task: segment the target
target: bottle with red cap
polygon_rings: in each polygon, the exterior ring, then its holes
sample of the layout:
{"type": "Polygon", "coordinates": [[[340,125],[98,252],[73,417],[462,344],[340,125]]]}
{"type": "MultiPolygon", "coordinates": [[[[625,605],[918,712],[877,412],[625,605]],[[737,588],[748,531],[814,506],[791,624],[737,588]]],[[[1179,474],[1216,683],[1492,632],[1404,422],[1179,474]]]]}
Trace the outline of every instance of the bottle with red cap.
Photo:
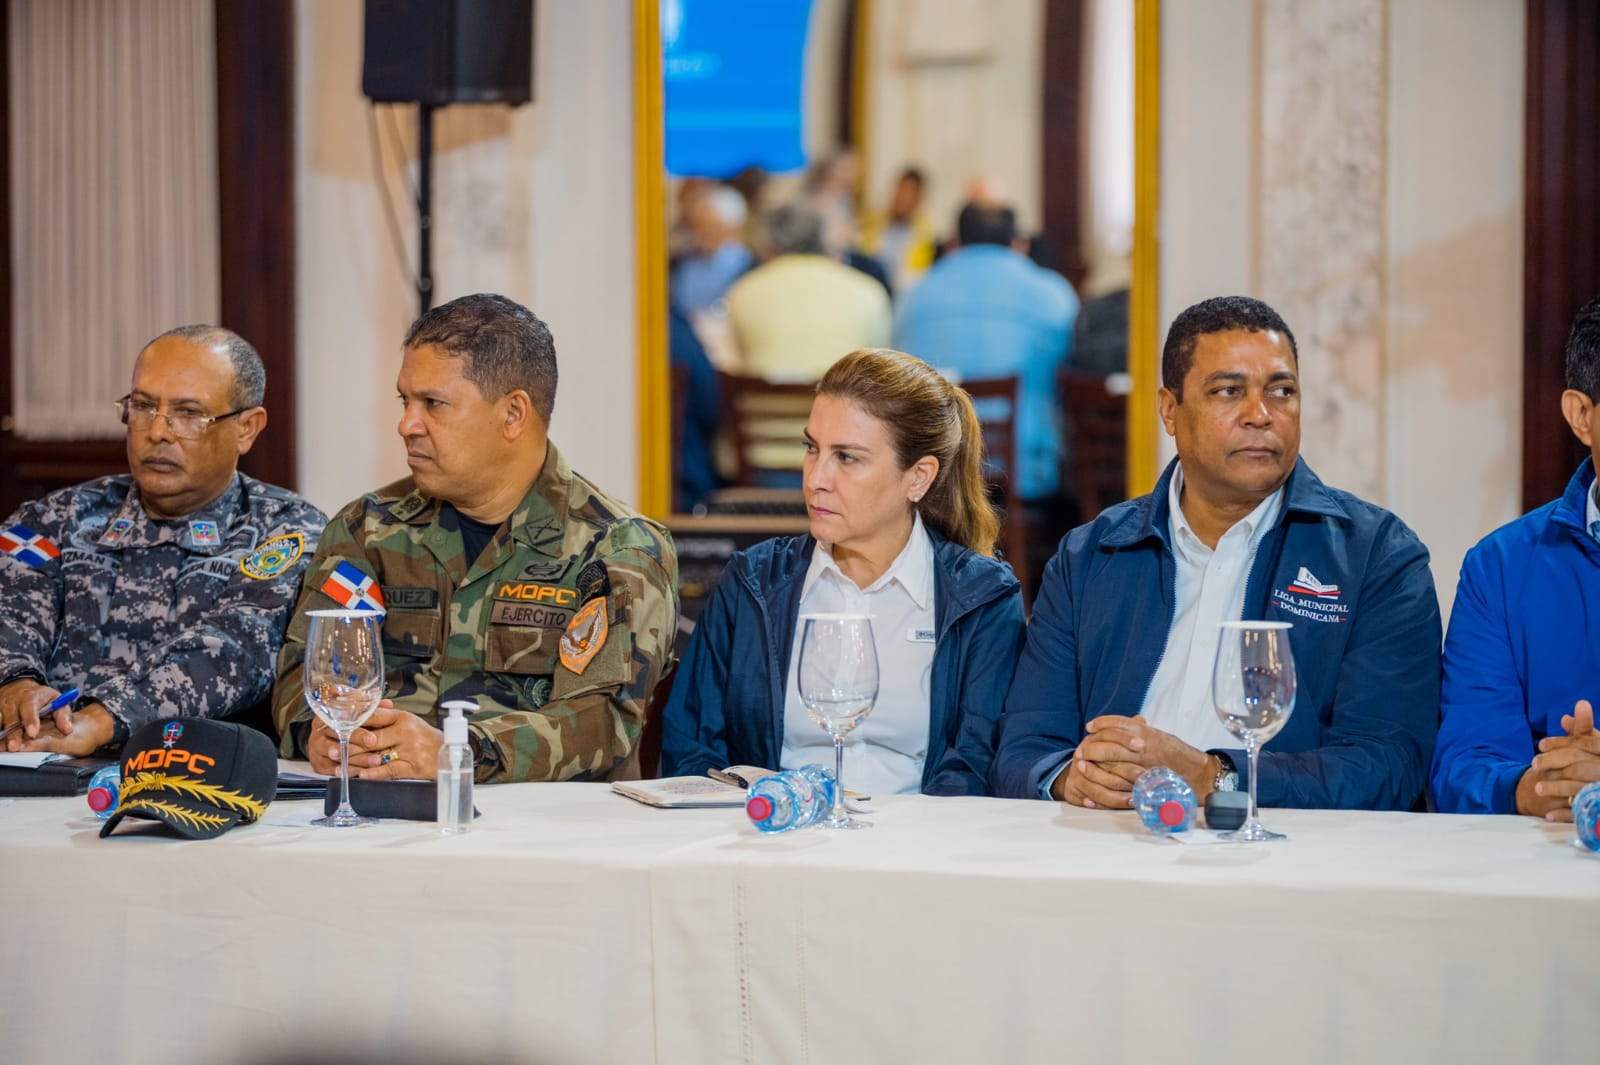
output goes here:
{"type": "Polygon", "coordinates": [[[1133,805],[1145,827],[1151,832],[1159,834],[1172,834],[1188,830],[1193,826],[1196,812],[1196,800],[1193,790],[1185,780],[1167,767],[1154,767],[1143,772],[1137,779],[1133,788],[1133,805]]]}
{"type": "Polygon", "coordinates": [[[121,777],[119,765],[110,765],[100,769],[91,777],[86,796],[87,804],[96,817],[103,820],[110,818],[117,808],[119,801],[121,777]]]}
{"type": "Polygon", "coordinates": [[[1593,852],[1600,852],[1600,782],[1589,783],[1579,791],[1572,804],[1577,841],[1580,847],[1593,852]]]}
{"type": "Polygon", "coordinates": [[[761,832],[782,832],[807,826],[825,816],[831,807],[834,783],[833,773],[815,765],[809,765],[793,770],[787,770],[758,780],[748,789],[745,810],[752,824],[761,832]]]}

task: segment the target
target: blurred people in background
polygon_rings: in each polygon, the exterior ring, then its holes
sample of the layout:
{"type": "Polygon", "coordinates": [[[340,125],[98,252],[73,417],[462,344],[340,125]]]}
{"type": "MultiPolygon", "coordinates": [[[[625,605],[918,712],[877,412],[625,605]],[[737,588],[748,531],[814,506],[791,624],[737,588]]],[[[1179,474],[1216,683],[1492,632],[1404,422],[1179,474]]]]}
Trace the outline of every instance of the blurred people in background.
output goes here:
{"type": "Polygon", "coordinates": [[[760,166],[750,165],[743,168],[726,180],[726,184],[737,190],[744,198],[747,211],[747,219],[742,234],[743,242],[749,247],[757,247],[759,220],[764,216],[769,206],[766,199],[772,175],[760,166]]]}
{"type": "Polygon", "coordinates": [[[779,207],[767,216],[765,228],[773,257],[741,278],[727,294],[729,323],[740,352],[743,372],[776,380],[816,380],[844,353],[858,348],[884,347],[888,343],[891,320],[890,301],[883,287],[825,254],[822,217],[808,201],[779,207]]]}
{"type": "Polygon", "coordinates": [[[690,221],[690,205],[715,183],[706,177],[684,177],[677,185],[674,197],[675,204],[674,219],[668,236],[670,264],[675,267],[677,262],[693,252],[693,239],[690,221]]]}
{"type": "Polygon", "coordinates": [[[1073,371],[1105,376],[1125,372],[1127,368],[1127,337],[1129,322],[1130,288],[1123,287],[1084,300],[1075,324],[1071,360],[1073,371]]]}
{"type": "Polygon", "coordinates": [[[814,162],[807,174],[805,187],[806,195],[823,218],[825,232],[842,232],[850,235],[851,241],[857,229],[856,191],[860,173],[858,159],[850,148],[842,148],[814,162]]]}
{"type": "Polygon", "coordinates": [[[902,301],[894,327],[894,345],[964,380],[1017,375],[1021,380],[1021,397],[1017,418],[1019,469],[1013,472],[1021,498],[1033,504],[1057,496],[1062,442],[1055,385],[1057,370],[1070,353],[1073,325],[1080,305],[1076,294],[1064,277],[1036,266],[1020,251],[1015,214],[1011,207],[977,202],[967,204],[958,216],[957,248],[938,260],[902,301]]]}
{"type": "Polygon", "coordinates": [[[674,505],[677,512],[687,513],[723,484],[714,464],[714,449],[721,418],[721,386],[717,374],[688,317],[674,303],[670,309],[669,353],[673,379],[674,424],[678,427],[675,445],[676,480],[674,505]]]}
{"type": "Polygon", "coordinates": [[[745,197],[736,189],[724,183],[702,188],[688,202],[686,208],[689,240],[685,255],[676,264],[671,274],[670,287],[672,301],[687,314],[703,312],[724,296],[733,283],[754,264],[754,256],[741,240],[747,212],[745,197]]]}
{"type": "Polygon", "coordinates": [[[920,212],[926,182],[924,173],[918,167],[908,166],[898,175],[885,213],[869,216],[863,224],[862,248],[887,268],[893,288],[903,291],[929,268],[934,258],[935,238],[932,230],[920,212]]]}
{"type": "Polygon", "coordinates": [[[856,188],[859,177],[859,166],[853,151],[842,149],[836,153],[814,164],[807,176],[805,195],[822,219],[822,241],[825,254],[872,278],[880,284],[892,300],[894,292],[890,273],[885,264],[859,246],[860,230],[856,206],[856,188]]]}

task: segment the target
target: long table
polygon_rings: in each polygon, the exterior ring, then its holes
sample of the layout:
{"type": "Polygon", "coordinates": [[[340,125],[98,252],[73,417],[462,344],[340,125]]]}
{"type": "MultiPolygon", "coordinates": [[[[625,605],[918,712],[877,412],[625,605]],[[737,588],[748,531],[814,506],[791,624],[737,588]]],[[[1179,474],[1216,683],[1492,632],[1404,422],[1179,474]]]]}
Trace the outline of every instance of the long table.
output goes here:
{"type": "Polygon", "coordinates": [[[669,811],[641,807],[596,784],[480,787],[481,822],[467,836],[442,838],[430,826],[395,822],[350,832],[310,828],[311,804],[275,802],[263,822],[203,843],[158,837],[100,840],[81,800],[19,800],[0,807],[0,895],[7,905],[0,979],[0,1060],[256,1064],[311,1049],[445,1062],[1229,1062],[1600,1061],[1600,860],[1570,846],[1571,829],[1515,818],[1267,810],[1268,824],[1292,837],[1272,846],[1188,846],[1146,835],[1131,815],[989,799],[878,798],[871,831],[758,836],[737,810],[669,811]]]}

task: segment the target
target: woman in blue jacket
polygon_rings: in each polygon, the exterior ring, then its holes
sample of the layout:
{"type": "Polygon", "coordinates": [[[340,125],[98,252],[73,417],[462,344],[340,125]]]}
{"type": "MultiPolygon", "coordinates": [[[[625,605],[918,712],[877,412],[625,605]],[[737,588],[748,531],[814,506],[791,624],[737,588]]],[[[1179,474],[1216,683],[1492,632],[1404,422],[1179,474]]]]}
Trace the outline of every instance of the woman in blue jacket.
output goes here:
{"type": "Polygon", "coordinates": [[[811,763],[831,765],[831,740],[804,712],[795,681],[802,614],[864,609],[871,615],[882,680],[877,704],[847,740],[850,783],[871,793],[986,794],[998,720],[1025,634],[1020,586],[1008,566],[992,557],[999,526],[983,480],[981,430],[969,397],[918,358],[891,350],[860,350],[838,361],[821,380],[805,432],[804,488],[810,535],[766,541],[733,556],[711,596],[681,664],[663,720],[663,774],[694,775],[737,763],[781,769],[811,763]]]}

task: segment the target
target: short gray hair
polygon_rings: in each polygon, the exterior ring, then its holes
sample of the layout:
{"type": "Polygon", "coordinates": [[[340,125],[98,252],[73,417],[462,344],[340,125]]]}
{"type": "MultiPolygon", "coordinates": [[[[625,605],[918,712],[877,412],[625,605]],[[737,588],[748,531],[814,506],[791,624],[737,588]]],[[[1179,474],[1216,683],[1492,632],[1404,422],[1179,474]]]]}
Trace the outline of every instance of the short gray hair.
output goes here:
{"type": "Polygon", "coordinates": [[[823,231],[823,220],[821,214],[807,203],[792,203],[777,208],[767,214],[765,223],[768,239],[776,254],[824,254],[823,231]]]}
{"type": "Polygon", "coordinates": [[[245,339],[224,327],[208,324],[191,324],[173,328],[152,339],[144,348],[166,338],[180,338],[195,344],[221,351],[228,356],[234,373],[230,402],[235,409],[247,409],[263,405],[265,399],[266,377],[265,368],[256,349],[245,339]]]}

